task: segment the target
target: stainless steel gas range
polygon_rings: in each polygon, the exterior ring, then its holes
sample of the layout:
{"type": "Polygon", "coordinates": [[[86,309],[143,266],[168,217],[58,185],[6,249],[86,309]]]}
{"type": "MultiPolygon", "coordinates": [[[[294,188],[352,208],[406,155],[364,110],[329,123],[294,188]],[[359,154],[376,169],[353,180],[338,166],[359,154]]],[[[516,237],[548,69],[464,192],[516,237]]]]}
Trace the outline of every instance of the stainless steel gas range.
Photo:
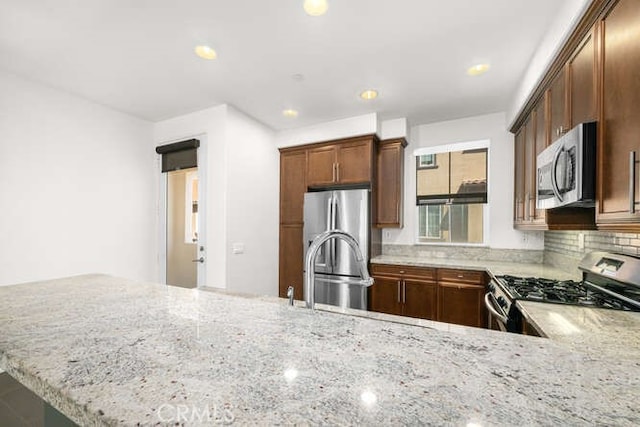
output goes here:
{"type": "Polygon", "coordinates": [[[592,252],[584,257],[579,266],[582,273],[582,281],[560,281],[534,277],[496,276],[489,285],[489,291],[485,296],[485,303],[489,312],[489,323],[493,329],[519,333],[522,331],[522,316],[516,304],[517,300],[573,305],[586,307],[619,310],[640,311],[640,259],[632,256],[602,252],[592,252]]]}

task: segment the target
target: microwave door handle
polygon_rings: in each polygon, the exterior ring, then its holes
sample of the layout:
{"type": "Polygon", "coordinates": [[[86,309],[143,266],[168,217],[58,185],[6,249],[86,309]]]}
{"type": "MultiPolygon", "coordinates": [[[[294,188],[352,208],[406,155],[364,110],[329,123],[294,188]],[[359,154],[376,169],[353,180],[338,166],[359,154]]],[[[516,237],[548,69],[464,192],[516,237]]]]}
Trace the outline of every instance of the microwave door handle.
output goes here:
{"type": "Polygon", "coordinates": [[[563,198],[558,187],[556,171],[557,171],[558,162],[564,148],[559,148],[554,156],[551,173],[551,184],[553,192],[557,199],[561,202],[563,201],[563,198]]]}

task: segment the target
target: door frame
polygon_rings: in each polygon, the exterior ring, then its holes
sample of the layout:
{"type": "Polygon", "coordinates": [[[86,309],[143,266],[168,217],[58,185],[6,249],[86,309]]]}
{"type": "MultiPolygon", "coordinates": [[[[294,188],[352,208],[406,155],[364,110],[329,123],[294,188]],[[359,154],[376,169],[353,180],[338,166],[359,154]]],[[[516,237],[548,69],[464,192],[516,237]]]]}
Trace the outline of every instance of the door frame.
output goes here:
{"type": "MultiPolygon", "coordinates": [[[[206,133],[205,133],[163,141],[157,145],[163,145],[191,139],[198,139],[200,142],[197,152],[198,194],[198,221],[199,225],[198,234],[199,238],[197,252],[197,257],[204,257],[205,263],[197,263],[197,287],[200,288],[206,285],[207,270],[207,248],[208,246],[206,229],[207,217],[207,151],[208,146],[206,133]],[[204,247],[204,252],[199,249],[204,247]]],[[[157,153],[156,160],[156,172],[159,176],[159,183],[158,188],[159,194],[158,213],[157,211],[158,225],[158,275],[160,283],[167,284],[167,203],[168,173],[163,173],[162,168],[161,155],[157,153]]]]}

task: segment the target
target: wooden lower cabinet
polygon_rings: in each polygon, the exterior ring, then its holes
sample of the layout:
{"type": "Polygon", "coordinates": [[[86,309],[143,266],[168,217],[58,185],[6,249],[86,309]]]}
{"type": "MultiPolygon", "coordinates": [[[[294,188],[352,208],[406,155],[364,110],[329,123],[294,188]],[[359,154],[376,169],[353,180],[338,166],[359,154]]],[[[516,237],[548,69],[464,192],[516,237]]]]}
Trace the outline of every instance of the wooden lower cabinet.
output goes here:
{"type": "Polygon", "coordinates": [[[374,284],[371,288],[370,297],[370,310],[383,313],[398,315],[402,315],[402,306],[399,295],[400,293],[401,279],[374,275],[374,284]]]}
{"type": "Polygon", "coordinates": [[[440,310],[438,320],[443,322],[476,327],[487,327],[487,317],[484,304],[485,286],[481,285],[442,282],[438,283],[439,299],[439,306],[440,310]]]}
{"type": "Polygon", "coordinates": [[[370,310],[385,313],[432,320],[436,320],[437,314],[437,285],[435,281],[435,269],[429,268],[374,264],[371,268],[372,274],[375,281],[370,292],[370,310]]]}
{"type": "Polygon", "coordinates": [[[280,228],[279,260],[280,258],[279,279],[279,296],[283,298],[286,297],[288,286],[294,286],[294,299],[303,300],[303,266],[304,262],[303,235],[303,224],[283,225],[281,223],[280,228]]]}
{"type": "Polygon", "coordinates": [[[402,266],[383,264],[372,264],[371,269],[375,282],[370,291],[370,310],[385,313],[478,327],[486,327],[487,316],[484,306],[485,286],[487,282],[487,274],[479,271],[402,266]]]}
{"type": "Polygon", "coordinates": [[[403,315],[410,317],[427,319],[432,320],[436,320],[437,316],[437,284],[433,282],[411,279],[404,279],[403,298],[404,306],[403,315]]]}

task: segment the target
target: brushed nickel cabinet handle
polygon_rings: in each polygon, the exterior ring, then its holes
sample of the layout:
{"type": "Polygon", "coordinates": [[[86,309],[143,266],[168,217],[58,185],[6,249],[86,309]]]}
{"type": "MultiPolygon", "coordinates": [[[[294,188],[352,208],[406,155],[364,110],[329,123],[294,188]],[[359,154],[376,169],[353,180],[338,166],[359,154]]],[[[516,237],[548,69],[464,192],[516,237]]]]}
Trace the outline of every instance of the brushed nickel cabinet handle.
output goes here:
{"type": "Polygon", "coordinates": [[[397,285],[398,294],[397,297],[397,302],[400,303],[401,303],[401,280],[398,280],[397,285]]]}
{"type": "Polygon", "coordinates": [[[406,282],[407,281],[403,280],[403,303],[407,304],[406,303],[406,282]]]}
{"type": "Polygon", "coordinates": [[[336,163],[336,182],[339,182],[340,180],[340,164],[338,163],[336,163]]]}

